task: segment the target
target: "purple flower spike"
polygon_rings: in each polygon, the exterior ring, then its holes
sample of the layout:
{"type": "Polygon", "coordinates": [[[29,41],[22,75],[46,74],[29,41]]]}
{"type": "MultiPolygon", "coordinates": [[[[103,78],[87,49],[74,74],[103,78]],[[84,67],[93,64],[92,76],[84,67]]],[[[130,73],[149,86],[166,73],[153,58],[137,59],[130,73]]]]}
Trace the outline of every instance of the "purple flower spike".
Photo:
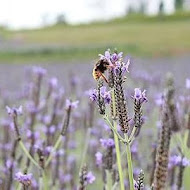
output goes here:
{"type": "Polygon", "coordinates": [[[49,82],[50,87],[54,89],[57,88],[58,84],[58,82],[57,78],[54,77],[50,79],[49,82]]]}
{"type": "Polygon", "coordinates": [[[146,92],[144,89],[143,93],[139,88],[135,88],[134,92],[135,91],[134,97],[133,95],[132,99],[133,98],[138,101],[140,101],[140,103],[147,102],[148,99],[147,98],[145,92],[146,92]]]}
{"type": "Polygon", "coordinates": [[[69,107],[73,109],[77,108],[79,103],[79,101],[78,100],[73,102],[71,100],[67,99],[66,102],[66,109],[69,109],[69,107]]]}
{"type": "Polygon", "coordinates": [[[135,93],[134,98],[138,100],[141,98],[142,98],[142,94],[140,89],[139,88],[135,88],[135,93]]]}
{"type": "Polygon", "coordinates": [[[182,161],[182,165],[185,167],[190,166],[190,160],[188,160],[188,159],[184,157],[182,161]]]}
{"type": "Polygon", "coordinates": [[[91,171],[87,173],[86,178],[88,184],[92,184],[95,180],[96,179],[92,172],[91,171]]]}
{"type": "Polygon", "coordinates": [[[26,108],[29,113],[37,113],[39,111],[37,107],[35,106],[34,102],[31,101],[26,104],[26,108]]]}
{"type": "Polygon", "coordinates": [[[6,166],[9,170],[11,167],[15,167],[16,166],[16,162],[13,161],[9,159],[8,158],[6,162],[6,166]]]}
{"type": "Polygon", "coordinates": [[[36,74],[41,75],[39,76],[44,76],[46,73],[47,72],[46,69],[43,68],[38,66],[34,66],[33,68],[33,72],[36,74]]]}
{"type": "Polygon", "coordinates": [[[107,141],[107,146],[109,147],[113,147],[115,143],[114,144],[114,140],[109,138],[107,141]]]}
{"type": "Polygon", "coordinates": [[[158,95],[155,99],[155,103],[159,106],[163,105],[164,101],[164,98],[162,94],[158,95]]]}
{"type": "Polygon", "coordinates": [[[114,62],[118,61],[118,56],[115,52],[111,57],[111,61],[114,62]]]}
{"type": "Polygon", "coordinates": [[[104,55],[100,54],[99,53],[100,59],[104,59],[109,60],[111,59],[110,51],[108,50],[104,52],[106,53],[104,55]]]}
{"type": "Polygon", "coordinates": [[[108,104],[111,102],[111,98],[110,91],[107,92],[106,90],[106,86],[105,88],[104,86],[100,88],[100,94],[104,99],[105,103],[108,104]]]}
{"type": "Polygon", "coordinates": [[[95,101],[97,100],[98,92],[96,89],[91,90],[93,89],[91,89],[85,92],[85,93],[88,97],[89,95],[90,100],[94,102],[95,101]]]}
{"type": "Polygon", "coordinates": [[[22,174],[21,172],[17,172],[15,175],[15,180],[19,181],[21,183],[26,186],[29,186],[31,183],[32,178],[32,174],[31,173],[27,174],[22,174]]]}
{"type": "Polygon", "coordinates": [[[102,161],[103,157],[103,154],[101,152],[97,152],[95,155],[96,159],[96,165],[99,166],[102,164],[103,160],[102,161]]]}
{"type": "Polygon", "coordinates": [[[19,106],[19,108],[13,108],[15,107],[11,108],[8,106],[6,106],[7,112],[10,116],[21,115],[22,115],[23,112],[22,107],[23,106],[19,106]]]}
{"type": "Polygon", "coordinates": [[[186,157],[182,158],[182,157],[178,155],[179,156],[175,155],[173,156],[171,156],[169,160],[169,167],[172,166],[179,166],[181,163],[182,161],[182,165],[185,167],[190,166],[190,159],[189,161],[186,157]]]}
{"type": "Polygon", "coordinates": [[[115,144],[113,139],[109,138],[110,139],[100,139],[101,145],[106,148],[113,147],[114,147],[115,144]]]}
{"type": "Polygon", "coordinates": [[[126,72],[130,73],[129,72],[130,58],[129,60],[128,58],[127,63],[124,63],[122,69],[123,74],[125,74],[126,72]]]}
{"type": "Polygon", "coordinates": [[[186,80],[186,88],[189,89],[190,89],[190,79],[188,77],[186,80]]]}
{"type": "Polygon", "coordinates": [[[118,61],[122,58],[123,52],[118,53],[120,54],[114,53],[111,55],[111,61],[114,63],[118,61]]]}

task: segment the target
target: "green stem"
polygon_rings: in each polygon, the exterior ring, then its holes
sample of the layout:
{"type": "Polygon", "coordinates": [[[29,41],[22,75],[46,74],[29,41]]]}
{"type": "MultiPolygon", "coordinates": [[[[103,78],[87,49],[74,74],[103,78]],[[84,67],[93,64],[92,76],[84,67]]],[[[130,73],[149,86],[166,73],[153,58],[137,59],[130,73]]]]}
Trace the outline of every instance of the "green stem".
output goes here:
{"type": "Polygon", "coordinates": [[[112,188],[112,176],[110,171],[108,170],[106,170],[106,190],[111,190],[112,188]]]}
{"type": "Polygon", "coordinates": [[[42,172],[43,184],[43,190],[48,190],[48,183],[47,178],[45,172],[45,171],[42,172]]]}
{"type": "Polygon", "coordinates": [[[39,169],[41,169],[41,167],[39,165],[30,154],[23,143],[21,139],[19,142],[19,144],[20,146],[26,155],[35,166],[39,169]]]}
{"type": "Polygon", "coordinates": [[[88,128],[86,135],[85,142],[84,150],[83,151],[81,163],[79,172],[80,172],[84,164],[86,157],[88,149],[89,142],[91,133],[91,128],[88,128]]]}
{"type": "Polygon", "coordinates": [[[17,190],[21,190],[22,189],[22,185],[23,184],[19,183],[17,188],[15,189],[17,190]]]}
{"type": "MultiPolygon", "coordinates": [[[[130,186],[130,190],[134,190],[134,182],[133,179],[134,181],[133,176],[133,169],[131,155],[130,144],[128,143],[127,142],[126,147],[127,156],[128,170],[129,182],[130,186]]],[[[125,134],[125,138],[128,142],[128,136],[129,135],[125,134]]]]}
{"type": "Polygon", "coordinates": [[[113,127],[110,121],[111,120],[109,120],[107,115],[104,115],[103,117],[106,122],[110,127],[111,129],[114,133],[115,134],[116,134],[119,140],[125,144],[126,143],[128,143],[128,141],[127,141],[122,137],[121,136],[117,131],[117,129],[113,127]]]}
{"type": "Polygon", "coordinates": [[[133,127],[133,129],[128,140],[130,144],[131,143],[133,142],[136,130],[136,127],[133,127]]]}
{"type": "Polygon", "coordinates": [[[39,181],[39,190],[43,190],[43,178],[44,177],[40,176],[39,181]]]}
{"type": "Polygon", "coordinates": [[[45,163],[45,168],[48,166],[51,161],[53,157],[54,152],[56,151],[60,144],[62,140],[62,135],[60,134],[51,152],[46,162],[45,163]]]}
{"type": "Polygon", "coordinates": [[[120,182],[120,186],[121,190],[124,190],[125,189],[124,186],[123,171],[122,172],[121,158],[119,144],[118,138],[116,134],[114,132],[114,138],[115,144],[116,154],[118,169],[120,182]]]}
{"type": "MultiPolygon", "coordinates": [[[[113,120],[114,135],[115,147],[116,151],[116,155],[118,168],[120,183],[120,189],[123,190],[125,189],[124,184],[123,172],[121,162],[121,157],[119,143],[118,136],[116,132],[117,132],[117,123],[115,119],[113,120]]],[[[113,117],[115,118],[116,112],[115,97],[114,91],[112,91],[112,99],[113,113],[113,117]]],[[[110,127],[112,126],[111,124],[110,127]]]]}
{"type": "Polygon", "coordinates": [[[118,182],[115,182],[115,183],[112,188],[112,190],[117,190],[118,189],[117,185],[118,187],[118,182]]]}

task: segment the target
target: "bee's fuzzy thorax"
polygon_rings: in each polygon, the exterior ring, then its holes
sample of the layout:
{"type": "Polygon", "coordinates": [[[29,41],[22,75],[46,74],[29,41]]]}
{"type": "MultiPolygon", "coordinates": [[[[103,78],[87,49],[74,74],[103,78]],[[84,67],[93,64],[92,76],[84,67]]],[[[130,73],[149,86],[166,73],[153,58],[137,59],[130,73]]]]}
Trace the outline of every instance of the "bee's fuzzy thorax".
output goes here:
{"type": "Polygon", "coordinates": [[[109,62],[105,60],[100,59],[95,65],[93,69],[93,70],[92,74],[94,79],[97,80],[102,77],[108,84],[108,81],[105,76],[104,73],[108,68],[109,66],[109,62]]]}

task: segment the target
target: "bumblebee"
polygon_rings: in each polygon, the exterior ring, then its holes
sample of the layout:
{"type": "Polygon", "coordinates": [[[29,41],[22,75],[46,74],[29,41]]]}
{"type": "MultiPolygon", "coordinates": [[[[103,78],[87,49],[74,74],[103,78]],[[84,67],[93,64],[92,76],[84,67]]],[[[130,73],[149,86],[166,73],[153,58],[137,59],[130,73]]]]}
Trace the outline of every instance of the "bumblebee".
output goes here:
{"type": "Polygon", "coordinates": [[[93,69],[93,70],[92,74],[94,79],[97,80],[101,77],[108,83],[108,81],[105,76],[104,73],[109,67],[110,63],[109,65],[108,61],[104,60],[99,60],[95,65],[93,69]]]}

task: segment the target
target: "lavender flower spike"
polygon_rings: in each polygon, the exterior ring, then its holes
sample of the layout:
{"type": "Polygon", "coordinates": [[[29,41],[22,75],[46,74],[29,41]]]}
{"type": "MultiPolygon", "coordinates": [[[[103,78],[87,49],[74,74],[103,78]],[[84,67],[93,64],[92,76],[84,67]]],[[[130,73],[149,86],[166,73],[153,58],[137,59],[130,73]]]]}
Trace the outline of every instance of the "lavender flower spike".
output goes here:
{"type": "Polygon", "coordinates": [[[130,59],[128,59],[127,63],[123,63],[122,72],[124,75],[127,71],[129,74],[129,70],[128,70],[130,63],[130,59]]]}
{"type": "Polygon", "coordinates": [[[118,53],[120,54],[114,53],[111,55],[111,61],[114,63],[118,61],[122,58],[123,54],[123,52],[118,53]]]}
{"type": "Polygon", "coordinates": [[[54,77],[50,79],[49,82],[50,87],[54,89],[58,87],[58,79],[54,77]]]}
{"type": "Polygon", "coordinates": [[[71,100],[67,99],[66,102],[66,109],[70,109],[68,108],[71,107],[73,109],[77,108],[79,103],[79,101],[78,100],[73,102],[71,100]]]}
{"type": "Polygon", "coordinates": [[[87,97],[88,95],[89,97],[92,102],[97,101],[98,91],[95,89],[92,90],[91,88],[90,90],[86,91],[85,95],[86,93],[87,97]]]}
{"type": "Polygon", "coordinates": [[[114,140],[111,138],[107,139],[100,139],[101,145],[106,148],[113,147],[115,146],[114,140]]]}
{"type": "Polygon", "coordinates": [[[190,79],[188,77],[186,80],[186,88],[189,89],[190,89],[190,79]]]}
{"type": "Polygon", "coordinates": [[[100,59],[105,59],[109,61],[110,61],[111,57],[110,52],[108,49],[107,52],[106,50],[104,55],[100,54],[99,53],[100,59]]]}
{"type": "Polygon", "coordinates": [[[86,180],[87,184],[92,184],[95,180],[96,179],[94,175],[93,175],[91,171],[89,172],[88,172],[86,176],[86,180]]]}
{"type": "Polygon", "coordinates": [[[134,90],[135,92],[134,96],[131,97],[138,101],[142,104],[143,102],[147,102],[148,100],[145,93],[147,91],[145,90],[142,92],[139,88],[135,88],[134,90]]]}
{"type": "Polygon", "coordinates": [[[105,88],[104,86],[100,88],[100,94],[104,99],[105,103],[109,104],[111,102],[111,98],[110,91],[107,92],[106,90],[106,86],[105,88]]]}
{"type": "Polygon", "coordinates": [[[23,111],[22,106],[19,106],[19,108],[13,108],[15,107],[11,108],[8,106],[6,106],[7,112],[10,116],[18,115],[22,115],[23,111]]]}
{"type": "Polygon", "coordinates": [[[31,185],[32,175],[31,173],[27,174],[22,174],[21,172],[17,172],[15,175],[15,180],[19,181],[21,183],[25,186],[27,187],[31,185]]]}
{"type": "Polygon", "coordinates": [[[44,76],[46,73],[47,72],[46,69],[43,68],[38,66],[34,66],[33,69],[33,71],[34,73],[39,75],[40,76],[44,76]]]}
{"type": "Polygon", "coordinates": [[[95,155],[96,159],[96,165],[99,166],[103,163],[103,154],[101,152],[97,152],[95,155]]]}

